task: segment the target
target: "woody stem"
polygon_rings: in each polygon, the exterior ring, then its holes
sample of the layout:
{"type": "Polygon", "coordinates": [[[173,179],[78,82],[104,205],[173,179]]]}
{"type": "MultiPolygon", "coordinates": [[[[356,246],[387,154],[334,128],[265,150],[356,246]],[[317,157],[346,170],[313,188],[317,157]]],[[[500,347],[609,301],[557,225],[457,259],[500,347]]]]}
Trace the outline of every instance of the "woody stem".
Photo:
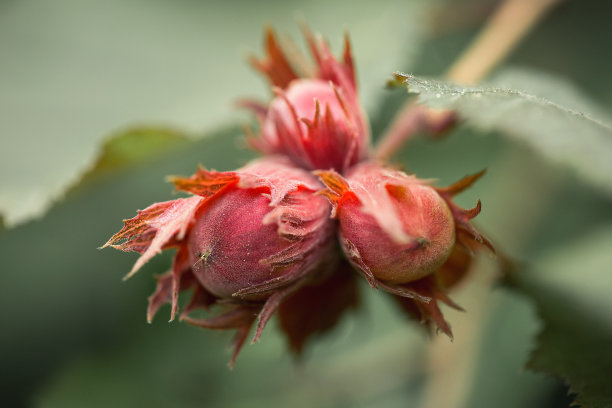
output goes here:
{"type": "MultiPolygon", "coordinates": [[[[520,42],[552,6],[560,0],[505,0],[490,18],[478,36],[446,73],[446,79],[459,84],[470,85],[480,82],[511,53],[520,42]]],[[[423,129],[428,120],[431,121],[432,111],[411,101],[402,107],[382,137],[375,150],[375,158],[384,160],[389,158],[405,143],[411,139],[423,129]]],[[[443,120],[450,118],[437,112],[436,116],[443,120]]],[[[429,122],[429,126],[436,127],[434,123],[429,122]]]]}

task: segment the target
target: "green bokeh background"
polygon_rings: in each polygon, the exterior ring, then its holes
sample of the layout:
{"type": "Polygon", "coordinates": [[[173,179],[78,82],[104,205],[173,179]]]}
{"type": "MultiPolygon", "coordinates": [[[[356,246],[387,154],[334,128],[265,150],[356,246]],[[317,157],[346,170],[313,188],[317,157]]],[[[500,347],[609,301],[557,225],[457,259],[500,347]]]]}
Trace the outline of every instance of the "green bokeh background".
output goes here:
{"type": "MultiPolygon", "coordinates": [[[[155,287],[152,276],[168,269],[171,253],[158,256],[126,283],[120,281],[136,258],[116,251],[96,249],[140,208],[172,197],[172,188],[163,180],[167,174],[191,174],[198,164],[225,171],[244,165],[254,154],[242,147],[240,126],[230,102],[245,95],[269,96],[262,82],[244,64],[244,52],[260,52],[261,29],[266,22],[295,35],[295,16],[301,14],[337,48],[344,28],[353,34],[364,104],[370,115],[373,136],[378,137],[408,95],[398,90],[384,90],[385,74],[397,70],[432,76],[441,75],[471,40],[497,2],[488,1],[402,2],[374,5],[364,1],[331,3],[270,2],[265,4],[182,1],[79,2],[7,1],[0,3],[0,51],[9,58],[0,60],[0,123],[2,202],[14,207],[37,197],[58,197],[61,185],[74,187],[41,218],[0,230],[0,329],[2,406],[81,407],[268,407],[272,406],[337,407],[568,407],[567,388],[557,379],[523,369],[542,326],[534,303],[525,295],[489,281],[497,268],[484,256],[472,282],[460,287],[455,299],[468,310],[465,314],[447,311],[456,336],[455,343],[439,336],[429,341],[414,323],[408,322],[383,295],[361,284],[362,307],[326,336],[311,345],[303,362],[293,361],[273,321],[258,344],[245,347],[233,371],[227,370],[229,333],[208,332],[165,320],[165,307],[151,326],[145,322],[146,299],[155,287]],[[76,187],[73,181],[93,163],[103,137],[144,123],[163,127],[140,127],[128,148],[114,152],[128,155],[92,172],[76,187]],[[139,154],[131,155],[131,144],[140,141],[139,154]]],[[[539,155],[494,134],[482,134],[461,126],[439,142],[423,138],[409,145],[394,159],[422,178],[437,178],[440,186],[487,167],[487,177],[457,199],[466,208],[482,198],[483,210],[477,221],[491,239],[525,268],[556,251],[572,249],[573,242],[612,221],[611,201],[566,169],[544,163],[539,155]]],[[[564,2],[555,8],[503,64],[541,70],[566,78],[607,111],[612,107],[610,4],[603,1],[564,2]]],[[[610,288],[612,276],[601,283],[610,288]]]]}

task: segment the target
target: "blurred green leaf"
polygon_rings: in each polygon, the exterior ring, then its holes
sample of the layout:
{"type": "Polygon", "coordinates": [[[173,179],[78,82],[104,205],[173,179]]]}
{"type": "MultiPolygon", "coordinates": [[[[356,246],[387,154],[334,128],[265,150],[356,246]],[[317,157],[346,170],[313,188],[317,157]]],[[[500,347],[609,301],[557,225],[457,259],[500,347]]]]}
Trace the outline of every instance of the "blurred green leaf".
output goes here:
{"type": "Polygon", "coordinates": [[[612,123],[612,118],[608,110],[599,105],[589,98],[582,89],[565,77],[551,73],[523,67],[506,67],[495,74],[486,82],[490,85],[504,89],[510,89],[517,90],[544,98],[565,108],[578,112],[582,112],[591,117],[596,118],[608,124],[612,123]]]}
{"type": "Polygon", "coordinates": [[[160,127],[140,127],[126,130],[111,136],[103,143],[99,156],[93,165],[69,191],[80,188],[96,179],[102,175],[125,169],[129,167],[145,163],[161,156],[169,154],[187,145],[192,140],[186,135],[178,131],[160,127]]]}
{"type": "Polygon", "coordinates": [[[586,408],[597,408],[612,407],[612,354],[609,349],[612,344],[612,321],[609,314],[612,309],[612,296],[610,296],[612,255],[612,225],[607,225],[574,241],[550,251],[539,259],[528,272],[512,274],[512,280],[520,289],[534,299],[544,324],[544,329],[538,337],[538,345],[532,355],[529,367],[535,370],[551,374],[560,378],[570,386],[570,392],[577,394],[575,402],[586,408]]]}
{"type": "MultiPolygon", "coordinates": [[[[468,124],[480,130],[487,131],[495,130],[518,142],[528,145],[536,152],[551,161],[569,166],[586,181],[593,184],[612,196],[612,160],[612,127],[605,123],[588,115],[523,91],[489,87],[463,87],[436,80],[407,76],[405,82],[409,92],[418,93],[420,102],[434,108],[457,110],[468,124]]],[[[555,93],[561,92],[558,81],[549,85],[556,87],[555,93]]],[[[547,83],[540,81],[540,90],[547,83]]]]}
{"type": "Polygon", "coordinates": [[[120,168],[145,161],[171,151],[183,145],[189,141],[188,137],[179,131],[162,128],[147,127],[130,129],[112,136],[106,140],[102,147],[102,152],[91,172],[106,171],[120,168]]]}
{"type": "Polygon", "coordinates": [[[479,328],[481,335],[474,346],[479,351],[474,359],[472,379],[469,385],[470,393],[463,406],[467,408],[484,407],[508,408],[534,406],[545,406],[547,399],[556,385],[552,379],[525,369],[525,362],[534,345],[534,338],[541,325],[534,306],[526,296],[522,296],[497,288],[491,295],[491,301],[487,306],[488,317],[479,328]]]}

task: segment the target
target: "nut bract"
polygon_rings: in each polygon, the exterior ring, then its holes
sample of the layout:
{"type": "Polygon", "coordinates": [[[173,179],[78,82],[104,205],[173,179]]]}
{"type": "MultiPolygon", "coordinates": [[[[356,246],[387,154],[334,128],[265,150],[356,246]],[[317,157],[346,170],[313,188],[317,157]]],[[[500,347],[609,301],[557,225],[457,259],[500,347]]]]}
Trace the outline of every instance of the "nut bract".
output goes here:
{"type": "Polygon", "coordinates": [[[411,315],[423,320],[430,320],[451,337],[450,327],[443,317],[437,305],[437,299],[458,308],[445,294],[444,289],[451,286],[440,284],[438,277],[444,277],[446,281],[455,283],[465,274],[471,262],[471,256],[463,257],[464,253],[475,245],[491,245],[468,222],[480,212],[480,203],[473,210],[462,210],[451,201],[452,196],[470,185],[483,173],[464,180],[446,189],[439,189],[429,186],[427,182],[389,167],[367,161],[354,167],[347,173],[346,178],[333,171],[316,171],[328,188],[320,193],[326,196],[334,206],[333,214],[339,221],[340,226],[338,236],[345,255],[365,277],[372,287],[380,287],[399,298],[411,315]]]}
{"type": "Polygon", "coordinates": [[[174,178],[173,182],[178,189],[194,194],[192,197],[155,204],[140,212],[138,216],[125,222],[125,227],[105,244],[126,251],[136,251],[142,254],[131,273],[133,273],[157,252],[170,247],[178,247],[172,271],[160,278],[156,292],[150,299],[149,320],[164,302],[172,303],[172,320],[178,308],[177,298],[180,291],[190,288],[195,289],[191,304],[184,310],[182,318],[190,323],[208,328],[238,330],[234,360],[257,314],[259,318],[255,339],[259,337],[266,323],[285,298],[313,280],[326,276],[337,264],[334,253],[334,222],[329,219],[330,205],[324,198],[314,194],[320,187],[315,178],[307,172],[296,167],[283,157],[269,157],[257,160],[234,172],[217,172],[200,169],[191,178],[174,178]],[[220,301],[228,309],[224,314],[208,319],[194,319],[186,316],[193,308],[207,307],[220,301]]]}
{"type": "MultiPolygon", "coordinates": [[[[307,30],[305,34],[316,64],[315,72],[305,77],[298,75],[289,59],[285,55],[278,44],[273,32],[269,30],[266,39],[267,57],[260,60],[254,58],[251,63],[267,77],[273,86],[276,96],[268,106],[254,102],[245,102],[244,105],[251,108],[258,116],[261,127],[260,138],[251,137],[250,142],[253,147],[267,154],[285,154],[297,164],[307,169],[334,169],[342,173],[351,166],[364,159],[369,155],[369,131],[367,121],[358,101],[355,75],[349,42],[347,38],[342,62],[335,59],[324,42],[316,39],[307,30]]],[[[302,67],[302,71],[308,71],[308,68],[302,67]]]]}
{"type": "Polygon", "coordinates": [[[190,249],[190,259],[195,275],[205,288],[218,297],[230,297],[237,293],[251,292],[242,296],[250,300],[266,297],[267,291],[253,292],[254,288],[271,281],[282,282],[306,272],[316,264],[321,256],[318,250],[329,243],[329,236],[333,227],[325,219],[329,212],[329,204],[312,193],[319,187],[308,173],[290,165],[286,159],[267,160],[257,161],[237,171],[242,179],[234,188],[228,188],[222,196],[204,203],[199,210],[187,242],[190,249]],[[272,180],[269,167],[279,171],[279,177],[272,180]],[[274,187],[286,189],[272,193],[271,187],[265,186],[269,182],[274,183],[274,187]],[[265,183],[260,177],[269,177],[265,183]],[[271,194],[277,195],[274,202],[271,194]]]}
{"type": "Polygon", "coordinates": [[[348,195],[337,209],[337,217],[340,223],[340,241],[346,252],[357,251],[376,279],[391,283],[400,284],[417,280],[430,274],[445,262],[455,242],[455,233],[453,216],[445,201],[434,189],[415,177],[372,163],[363,163],[351,169],[347,175],[347,181],[355,195],[348,195]]]}

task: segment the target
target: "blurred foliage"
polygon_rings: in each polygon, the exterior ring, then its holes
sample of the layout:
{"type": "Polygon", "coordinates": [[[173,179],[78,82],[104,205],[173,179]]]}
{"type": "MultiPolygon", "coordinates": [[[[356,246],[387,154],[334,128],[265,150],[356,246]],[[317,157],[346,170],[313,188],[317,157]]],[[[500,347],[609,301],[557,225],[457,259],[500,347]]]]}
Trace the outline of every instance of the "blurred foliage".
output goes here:
{"type": "Polygon", "coordinates": [[[529,367],[539,371],[553,373],[564,379],[570,386],[570,392],[577,394],[576,403],[586,407],[609,407],[612,403],[612,391],[609,374],[612,370],[612,354],[609,349],[612,342],[612,323],[610,316],[612,301],[610,294],[610,267],[612,263],[612,227],[609,223],[577,237],[569,244],[556,248],[543,256],[531,266],[529,273],[519,273],[512,277],[516,285],[533,298],[539,308],[539,313],[545,324],[545,328],[538,338],[538,346],[531,356],[529,367]]]}
{"type": "MultiPolygon", "coordinates": [[[[259,35],[265,21],[286,29],[294,24],[293,9],[301,8],[312,27],[335,40],[346,25],[353,37],[363,98],[376,139],[408,96],[405,92],[382,90],[388,72],[401,71],[427,76],[440,76],[476,34],[497,2],[478,0],[434,2],[393,2],[383,8],[371,2],[266,3],[177,2],[78,3],[65,0],[52,6],[33,1],[1,3],[0,45],[7,55],[0,80],[32,84],[19,95],[13,86],[0,100],[6,130],[2,145],[2,197],[14,209],[30,216],[30,208],[74,186],[43,218],[0,232],[0,301],[5,313],[0,316],[3,405],[58,407],[206,406],[435,407],[565,407],[570,404],[565,383],[585,408],[610,406],[610,260],[612,206],[601,186],[610,186],[609,133],[596,136],[598,145],[581,145],[594,129],[571,122],[548,128],[557,116],[536,127],[531,102],[511,104],[486,126],[475,125],[491,104],[467,112],[469,119],[441,141],[419,139],[404,148],[393,160],[423,178],[438,178],[437,185],[447,185],[465,175],[487,167],[487,176],[457,200],[467,208],[482,198],[483,210],[476,223],[519,266],[508,282],[520,293],[492,284],[496,269],[492,261],[483,258],[471,281],[452,295],[468,312],[447,311],[456,341],[437,336],[428,341],[414,324],[406,322],[384,295],[361,285],[364,307],[308,350],[304,362],[294,364],[273,324],[267,328],[261,342],[244,350],[232,372],[227,369],[229,333],[214,333],[164,321],[164,308],[151,326],[145,323],[146,297],[155,289],[152,276],[168,269],[171,253],[157,257],[127,284],[119,282],[136,257],[117,252],[96,249],[140,208],[170,198],[172,187],[162,181],[167,174],[191,174],[199,164],[222,171],[239,167],[255,155],[242,147],[239,126],[218,127],[220,122],[233,123],[229,101],[250,94],[268,96],[240,58],[240,51],[258,52],[259,35]],[[146,123],[151,119],[171,126],[143,126],[115,134],[96,154],[98,134],[135,122],[146,123]],[[564,142],[576,149],[562,155],[545,142],[564,142]],[[555,375],[560,380],[523,369],[531,356],[530,368],[555,375]],[[167,130],[176,127],[220,130],[203,132],[167,130]],[[43,191],[29,196],[11,188],[20,183],[25,191],[43,191]],[[30,29],[33,14],[42,24],[37,31],[30,29]],[[32,64],[39,56],[57,64],[32,64]],[[581,169],[577,178],[566,165],[581,169]],[[95,89],[93,100],[82,96],[95,89]],[[557,164],[551,165],[542,157],[552,157],[557,164]],[[20,143],[14,135],[28,133],[20,143]]],[[[612,107],[612,80],[607,71],[612,58],[609,2],[560,2],[491,79],[493,86],[521,91],[603,120],[612,107]],[[508,71],[513,64],[530,69],[508,71]]]]}
{"type": "Polygon", "coordinates": [[[101,173],[105,173],[125,167],[135,165],[140,163],[168,153],[173,150],[184,145],[189,141],[188,137],[177,131],[167,129],[153,128],[138,128],[126,130],[110,137],[103,145],[101,153],[93,168],[83,176],[84,180],[90,177],[95,177],[101,173]]]}
{"type": "MultiPolygon", "coordinates": [[[[587,114],[573,110],[544,98],[513,89],[490,87],[462,87],[434,80],[410,76],[400,78],[407,87],[409,92],[419,94],[419,102],[438,109],[450,109],[458,112],[468,126],[472,126],[484,132],[497,131],[529,146],[545,158],[572,167],[578,175],[608,194],[612,194],[612,180],[609,176],[612,172],[612,127],[598,118],[594,118],[587,114]]],[[[548,84],[542,75],[533,79],[538,81],[538,89],[551,89],[547,93],[555,92],[560,99],[572,99],[577,106],[590,107],[593,103],[582,99],[575,93],[569,95],[557,81],[548,84]]]]}

